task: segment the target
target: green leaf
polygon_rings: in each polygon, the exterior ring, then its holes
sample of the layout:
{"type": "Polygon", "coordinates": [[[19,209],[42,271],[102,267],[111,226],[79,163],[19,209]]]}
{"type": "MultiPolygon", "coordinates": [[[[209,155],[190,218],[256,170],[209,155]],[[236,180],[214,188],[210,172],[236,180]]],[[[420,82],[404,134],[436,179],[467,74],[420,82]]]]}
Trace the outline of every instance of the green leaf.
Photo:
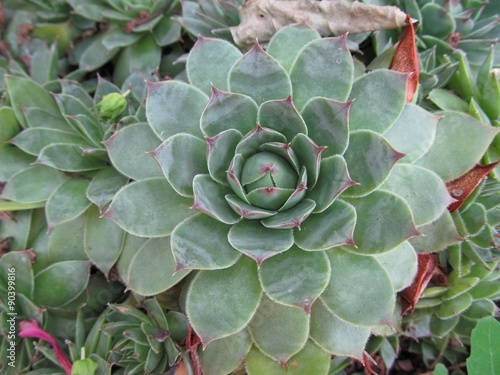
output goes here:
{"type": "Polygon", "coordinates": [[[278,211],[272,211],[253,206],[241,200],[237,195],[229,194],[224,197],[230,206],[240,217],[245,219],[252,220],[266,218],[276,215],[278,211]]]}
{"type": "Polygon", "coordinates": [[[0,128],[0,150],[8,146],[5,143],[13,138],[20,130],[20,125],[17,120],[13,109],[9,107],[2,107],[0,110],[0,122],[2,125],[0,128]]]}
{"type": "Polygon", "coordinates": [[[238,367],[244,359],[252,345],[252,341],[246,328],[239,332],[229,336],[213,341],[204,348],[199,350],[198,355],[203,369],[203,373],[207,375],[225,375],[230,373],[238,367]]]}
{"type": "Polygon", "coordinates": [[[85,251],[89,258],[104,274],[107,279],[111,269],[115,264],[121,253],[125,239],[125,232],[113,222],[109,220],[99,218],[99,213],[97,207],[93,206],[87,213],[85,231],[85,237],[84,241],[85,251]]]}
{"type": "Polygon", "coordinates": [[[412,284],[416,274],[418,265],[416,252],[408,242],[404,242],[400,245],[391,251],[382,254],[378,254],[373,256],[385,270],[390,278],[395,291],[400,291],[412,284]]]}
{"type": "Polygon", "coordinates": [[[268,218],[263,219],[261,222],[265,227],[273,229],[300,228],[298,229],[300,230],[302,224],[309,216],[315,208],[315,202],[309,199],[305,199],[300,202],[296,204],[291,208],[287,209],[282,208],[282,212],[279,212],[275,215],[268,218]]]}
{"type": "Polygon", "coordinates": [[[29,167],[30,165],[35,159],[34,157],[23,152],[17,148],[13,147],[8,147],[0,150],[0,181],[5,182],[9,179],[16,173],[29,167]]]}
{"type": "Polygon", "coordinates": [[[410,206],[413,216],[416,225],[424,225],[437,219],[453,201],[449,194],[445,184],[435,173],[420,167],[406,164],[399,164],[394,167],[387,180],[382,184],[381,189],[387,190],[404,199],[406,203],[410,206]]]}
{"type": "Polygon", "coordinates": [[[32,203],[44,201],[48,199],[54,190],[68,179],[64,174],[57,170],[45,166],[38,165],[27,168],[13,175],[8,181],[3,190],[1,198],[23,203],[32,203]]]}
{"type": "Polygon", "coordinates": [[[116,263],[116,267],[121,278],[125,284],[125,285],[129,285],[128,278],[130,266],[133,259],[138,252],[143,246],[148,239],[134,236],[127,233],[125,237],[121,253],[116,263]]]}
{"type": "Polygon", "coordinates": [[[206,150],[207,158],[207,165],[211,177],[220,184],[227,185],[227,172],[231,163],[232,158],[234,157],[236,146],[242,138],[242,134],[238,131],[233,129],[228,129],[212,137],[206,138],[207,144],[206,150]]]}
{"type": "Polygon", "coordinates": [[[210,271],[200,271],[193,281],[187,295],[186,310],[191,323],[196,332],[200,337],[204,346],[215,340],[232,335],[245,327],[252,318],[258,306],[261,296],[261,289],[257,273],[257,267],[254,261],[247,257],[243,257],[233,266],[226,269],[210,271]]]}
{"type": "Polygon", "coordinates": [[[173,254],[176,261],[176,271],[184,269],[218,269],[230,267],[240,258],[241,253],[235,250],[228,241],[228,234],[230,226],[220,222],[204,214],[199,214],[190,217],[185,220],[174,229],[171,236],[171,245],[173,254]]]}
{"type": "MultiPolygon", "coordinates": [[[[48,254],[48,263],[52,263],[64,261],[77,260],[86,261],[88,258],[84,249],[84,240],[85,216],[82,215],[73,220],[56,226],[48,238],[47,250],[48,254]]],[[[37,265],[38,261],[34,264],[37,265]]]]}
{"type": "Polygon", "coordinates": [[[469,108],[468,103],[463,100],[458,96],[452,93],[451,91],[443,89],[433,89],[429,94],[428,98],[442,110],[453,110],[467,113],[469,108]]]}
{"type": "Polygon", "coordinates": [[[436,316],[441,319],[447,319],[459,314],[464,311],[470,307],[473,301],[471,295],[467,293],[464,293],[450,300],[444,302],[440,304],[436,312],[436,316]]]}
{"type": "Polygon", "coordinates": [[[232,226],[228,234],[228,242],[235,248],[253,259],[260,265],[264,260],[289,249],[293,244],[293,233],[292,229],[286,229],[278,230],[264,227],[258,220],[243,220],[232,226]]]}
{"type": "Polygon", "coordinates": [[[61,116],[59,108],[51,94],[33,81],[24,77],[7,75],[5,78],[7,89],[12,108],[20,124],[25,128],[28,126],[23,112],[24,109],[33,108],[33,107],[42,109],[51,115],[57,117],[61,116]]]}
{"type": "Polygon", "coordinates": [[[448,111],[446,112],[439,112],[435,114],[443,117],[438,124],[436,138],[431,148],[422,158],[417,161],[417,164],[434,171],[445,181],[449,181],[457,178],[469,171],[477,164],[498,131],[498,130],[479,121],[468,115],[458,112],[448,111]],[[462,150],[467,150],[466,154],[462,150]]]}
{"type": "Polygon", "coordinates": [[[311,312],[310,333],[312,339],[320,346],[330,353],[340,356],[347,356],[356,358],[362,361],[364,349],[370,335],[370,328],[357,326],[340,319],[330,311],[320,300],[313,304],[311,312]]]}
{"type": "Polygon", "coordinates": [[[181,25],[172,17],[164,16],[158,23],[154,28],[152,34],[155,39],[156,44],[161,47],[165,47],[174,43],[181,40],[181,25]]]}
{"type": "Polygon", "coordinates": [[[286,99],[280,100],[275,100],[264,102],[259,108],[258,117],[257,121],[261,126],[275,130],[284,135],[290,142],[296,134],[300,133],[307,134],[307,128],[305,123],[301,116],[298,113],[290,97],[286,99]]]}
{"type": "Polygon", "coordinates": [[[310,137],[318,144],[326,147],[322,155],[324,157],[335,155],[342,155],[345,151],[348,145],[349,136],[348,121],[348,115],[352,102],[345,103],[325,98],[313,98],[306,103],[301,112],[301,114],[307,126],[310,137]]]}
{"type": "Polygon", "coordinates": [[[212,180],[209,175],[196,175],[193,181],[194,203],[192,207],[197,209],[205,213],[226,224],[233,224],[239,221],[239,216],[234,212],[225,199],[226,195],[231,193],[232,191],[225,186],[219,184],[212,180]]]}
{"type": "Polygon", "coordinates": [[[320,172],[316,186],[307,194],[307,197],[315,201],[316,205],[314,213],[324,212],[335,200],[343,191],[355,184],[355,182],[350,178],[346,163],[343,157],[339,155],[335,155],[333,156],[322,159],[320,165],[320,172]]]}
{"type": "Polygon", "coordinates": [[[208,95],[211,91],[211,87],[214,86],[224,91],[228,91],[228,75],[231,68],[241,57],[242,53],[233,45],[226,41],[218,39],[206,38],[200,36],[190,52],[187,60],[186,67],[189,82],[200,89],[208,95]]]}
{"type": "Polygon", "coordinates": [[[422,18],[425,20],[422,31],[424,34],[428,34],[440,39],[445,40],[455,29],[455,22],[451,14],[450,14],[443,8],[437,4],[433,3],[426,3],[421,9],[422,18]]]}
{"type": "Polygon", "coordinates": [[[214,137],[222,132],[230,129],[234,129],[244,134],[249,132],[254,129],[257,124],[257,118],[258,106],[252,98],[244,95],[221,91],[213,86],[210,99],[202,114],[200,122],[201,130],[205,136],[214,137]]]}
{"type": "Polygon", "coordinates": [[[78,297],[86,288],[89,280],[90,262],[86,261],[62,261],[64,262],[54,263],[38,273],[35,277],[34,301],[40,306],[47,307],[60,307],[70,302],[78,297]]]}
{"type": "Polygon", "coordinates": [[[48,166],[66,172],[80,172],[94,170],[102,168],[106,165],[103,160],[91,154],[84,154],[84,151],[82,147],[78,145],[62,143],[53,143],[43,148],[40,153],[35,163],[48,166]]]}
{"type": "Polygon", "coordinates": [[[353,206],[343,201],[337,200],[327,209],[320,213],[310,215],[301,226],[301,230],[295,232],[295,243],[302,249],[310,251],[325,250],[340,245],[353,244],[353,234],[356,221],[356,212],[353,206]]]}
{"type": "Polygon", "coordinates": [[[165,176],[170,184],[178,194],[187,197],[193,197],[193,180],[196,175],[201,174],[208,173],[207,165],[206,161],[207,147],[204,141],[189,134],[176,134],[165,141],[153,151],[149,153],[158,163],[165,176]]]}
{"type": "Polygon", "coordinates": [[[308,189],[312,189],[316,185],[318,178],[321,160],[320,156],[325,148],[317,145],[315,142],[304,134],[300,133],[293,138],[291,143],[291,147],[297,156],[300,165],[305,167],[307,172],[307,185],[308,189]]]}
{"type": "Polygon", "coordinates": [[[438,336],[436,337],[442,338],[449,334],[457,324],[460,319],[458,315],[452,317],[447,319],[439,319],[436,315],[432,315],[429,327],[431,332],[433,336],[438,336]]]}
{"type": "Polygon", "coordinates": [[[156,238],[148,240],[136,254],[132,260],[129,268],[128,279],[128,287],[138,294],[145,296],[149,296],[157,294],[167,290],[176,284],[187,275],[190,271],[183,271],[175,272],[175,262],[170,247],[170,237],[164,237],[162,238],[156,238]]]}
{"type": "MultiPolygon", "coordinates": [[[[2,282],[2,286],[7,293],[7,290],[12,291],[8,286],[14,287],[13,291],[17,294],[22,294],[31,299],[33,298],[34,286],[34,279],[30,255],[27,251],[20,250],[22,251],[13,251],[4,254],[0,259],[0,279],[2,282]]],[[[15,299],[13,306],[9,302],[13,300],[9,297],[8,300],[3,300],[4,308],[10,312],[15,312],[16,308],[15,303],[15,299]]]]}
{"type": "Polygon", "coordinates": [[[271,39],[267,48],[267,52],[272,56],[289,72],[295,59],[302,48],[308,43],[321,37],[317,31],[304,24],[298,24],[285,27],[278,30],[271,39]]]}
{"type": "Polygon", "coordinates": [[[107,203],[111,201],[118,190],[127,183],[128,179],[119,173],[112,167],[108,167],[101,170],[95,175],[89,185],[86,193],[89,200],[93,203],[98,206],[99,210],[101,211],[107,203]]]}
{"type": "Polygon", "coordinates": [[[152,151],[159,146],[161,142],[151,130],[147,124],[139,123],[127,126],[116,132],[104,143],[108,151],[110,159],[113,165],[118,171],[126,176],[136,180],[158,177],[164,177],[157,163],[151,157],[148,152],[152,151]]]}
{"type": "Polygon", "coordinates": [[[434,369],[432,375],[447,375],[449,374],[447,369],[446,366],[441,363],[438,363],[434,369]]]}
{"type": "Polygon", "coordinates": [[[85,179],[71,178],[58,187],[48,199],[45,211],[49,233],[57,225],[74,219],[84,213],[91,204],[91,203],[86,196],[86,191],[90,182],[85,179]]]}
{"type": "Polygon", "coordinates": [[[299,53],[290,70],[290,76],[292,83],[294,95],[293,97],[297,108],[301,109],[310,98],[319,96],[335,100],[344,101],[347,99],[353,83],[354,69],[353,61],[347,46],[347,35],[333,38],[323,38],[315,40],[307,44],[299,53]]]}
{"type": "Polygon", "coordinates": [[[324,375],[328,374],[330,363],[330,355],[326,352],[318,347],[309,340],[302,350],[291,358],[286,364],[281,364],[272,360],[272,359],[265,355],[255,347],[252,348],[246,358],[246,369],[249,375],[261,375],[265,374],[280,375],[324,375]],[[282,366],[287,364],[289,366],[282,366]]]}
{"type": "Polygon", "coordinates": [[[179,81],[166,81],[162,82],[147,82],[148,94],[146,105],[146,114],[150,126],[160,139],[164,140],[177,133],[184,132],[194,135],[201,138],[202,136],[200,129],[200,118],[208,101],[208,97],[201,91],[195,87],[179,81]],[[189,107],[189,111],[185,110],[189,107]]]}
{"type": "Polygon", "coordinates": [[[327,251],[331,267],[331,276],[329,284],[321,296],[321,300],[336,316],[349,323],[360,326],[383,325],[392,325],[392,316],[395,304],[395,293],[390,279],[383,267],[372,257],[352,254],[340,248],[327,251]]]}
{"type": "Polygon", "coordinates": [[[104,214],[103,217],[112,219],[123,229],[129,233],[141,237],[161,237],[169,235],[176,225],[188,217],[194,214],[193,210],[189,209],[191,201],[185,198],[181,197],[173,190],[165,179],[154,179],[142,180],[125,186],[116,194],[108,209],[104,214]]]}
{"type": "Polygon", "coordinates": [[[113,58],[118,52],[121,49],[117,47],[110,49],[106,48],[104,44],[104,40],[115,31],[110,29],[109,31],[102,33],[98,33],[92,40],[85,49],[78,60],[79,68],[83,70],[90,71],[96,70],[105,64],[113,58]]]}
{"type": "Polygon", "coordinates": [[[90,145],[83,140],[81,136],[71,133],[55,129],[39,127],[37,128],[30,128],[25,130],[12,139],[11,143],[15,145],[27,153],[37,156],[44,147],[53,143],[63,143],[79,145],[83,147],[90,145]]]}
{"type": "Polygon", "coordinates": [[[376,254],[388,251],[396,247],[406,240],[420,234],[417,230],[414,224],[410,208],[402,199],[391,193],[379,190],[372,193],[365,197],[357,199],[348,199],[347,202],[353,205],[356,210],[357,220],[354,232],[354,241],[356,248],[349,249],[353,251],[362,254],[376,254]],[[390,232],[387,228],[391,228],[390,232]]]}
{"type": "Polygon", "coordinates": [[[377,70],[366,74],[356,80],[353,85],[349,98],[354,101],[350,109],[349,116],[349,126],[351,130],[355,130],[366,129],[381,133],[385,132],[396,120],[402,112],[406,102],[406,88],[409,75],[391,70],[377,70]]]}
{"type": "Polygon", "coordinates": [[[229,73],[228,84],[229,91],[243,94],[249,96],[256,101],[259,105],[266,101],[276,99],[284,99],[291,95],[292,89],[290,80],[286,72],[280,64],[263,50],[257,42],[252,49],[242,57],[234,64],[229,73]]]}
{"type": "Polygon", "coordinates": [[[418,159],[428,151],[434,141],[438,121],[439,117],[434,115],[415,105],[407,103],[402,112],[395,122],[383,135],[393,147],[406,155],[403,160],[404,162],[411,163],[418,159]]]}
{"type": "Polygon", "coordinates": [[[350,176],[358,185],[351,187],[348,191],[344,193],[344,196],[357,197],[363,196],[371,192],[381,185],[389,175],[394,165],[405,155],[396,151],[387,141],[384,137],[374,132],[365,130],[351,133],[349,142],[349,146],[344,156],[350,176]]]}
{"type": "Polygon", "coordinates": [[[59,109],[57,113],[52,113],[48,112],[40,108],[32,107],[30,108],[26,108],[23,112],[25,116],[27,124],[29,128],[34,128],[41,127],[64,131],[67,132],[71,132],[75,134],[80,134],[76,131],[69,125],[67,120],[60,111],[59,109]]]}
{"type": "Polygon", "coordinates": [[[330,269],[329,262],[326,256],[323,252],[305,252],[295,246],[282,254],[279,254],[271,258],[264,261],[259,268],[259,276],[263,289],[270,298],[276,302],[288,305],[300,307],[309,313],[311,306],[316,299],[321,294],[328,284],[330,276],[330,269]]]}
{"type": "Polygon", "coordinates": [[[260,350],[273,359],[283,364],[287,362],[291,356],[299,352],[307,342],[309,333],[309,318],[306,312],[296,307],[282,305],[271,300],[264,295],[261,300],[259,307],[249,325],[249,329],[254,343],[260,350]]]}

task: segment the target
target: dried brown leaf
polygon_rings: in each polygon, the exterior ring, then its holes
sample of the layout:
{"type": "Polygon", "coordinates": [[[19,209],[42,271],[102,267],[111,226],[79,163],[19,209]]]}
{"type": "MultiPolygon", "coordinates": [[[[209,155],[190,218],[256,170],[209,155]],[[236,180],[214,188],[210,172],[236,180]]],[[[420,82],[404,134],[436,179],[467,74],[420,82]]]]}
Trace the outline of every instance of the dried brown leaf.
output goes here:
{"type": "Polygon", "coordinates": [[[300,0],[285,1],[281,0],[248,0],[240,7],[240,25],[230,28],[235,43],[243,48],[250,48],[256,39],[262,44],[267,43],[277,31],[286,26],[298,23],[304,23],[318,31],[321,36],[341,35],[347,32],[352,33],[398,28],[407,25],[406,14],[396,7],[392,6],[376,6],[356,1],[352,3],[341,0],[326,0],[322,1],[300,0]]]}

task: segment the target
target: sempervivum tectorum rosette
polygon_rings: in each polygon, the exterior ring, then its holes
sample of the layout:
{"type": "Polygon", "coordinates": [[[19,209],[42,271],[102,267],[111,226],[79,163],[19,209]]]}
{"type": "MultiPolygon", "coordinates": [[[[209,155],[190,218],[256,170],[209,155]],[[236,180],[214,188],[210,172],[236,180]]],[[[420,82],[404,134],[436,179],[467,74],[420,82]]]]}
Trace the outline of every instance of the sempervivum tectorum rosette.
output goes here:
{"type": "MultiPolygon", "coordinates": [[[[165,247],[139,251],[136,257],[150,272],[145,278],[157,277],[158,283],[148,289],[129,286],[140,294],[152,294],[175,283],[190,270],[200,270],[192,280],[186,298],[186,313],[206,349],[200,352],[201,364],[208,375],[229,373],[245,358],[249,374],[274,373],[327,374],[330,353],[362,358],[364,346],[374,327],[397,325],[396,293],[411,282],[416,270],[416,252],[407,240],[420,234],[420,227],[432,233],[434,221],[444,215],[451,200],[441,175],[451,178],[479,160],[496,132],[485,125],[464,129],[474,119],[454,113],[445,114],[444,126],[461,128],[465,133],[445,134],[436,130],[437,117],[412,104],[406,104],[407,74],[384,69],[356,77],[353,61],[346,45],[346,37],[324,38],[305,26],[292,26],[277,33],[265,53],[257,44],[245,55],[223,40],[200,38],[187,59],[188,83],[173,81],[148,84],[147,115],[151,129],[164,142],[152,152],[167,179],[150,178],[127,185],[117,193],[105,215],[134,235],[168,238],[157,242],[165,247]],[[470,155],[458,163],[449,161],[441,166],[443,145],[472,138],[470,155]],[[174,280],[166,280],[175,267],[174,280]],[[175,266],[160,262],[175,261],[175,266]]],[[[444,230],[440,247],[457,240],[452,222],[447,216],[439,222],[444,230]]],[[[443,156],[452,158],[454,150],[443,156]]]]}

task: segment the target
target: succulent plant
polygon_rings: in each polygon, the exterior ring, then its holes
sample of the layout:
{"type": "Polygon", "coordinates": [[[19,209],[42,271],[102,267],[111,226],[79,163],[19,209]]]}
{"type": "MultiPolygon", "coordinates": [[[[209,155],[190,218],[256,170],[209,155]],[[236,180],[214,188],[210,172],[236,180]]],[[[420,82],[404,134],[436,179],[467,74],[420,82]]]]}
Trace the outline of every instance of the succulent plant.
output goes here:
{"type": "Polygon", "coordinates": [[[257,43],[245,56],[226,41],[200,37],[190,54],[186,64],[189,84],[175,80],[148,84],[146,112],[151,132],[164,142],[149,154],[157,161],[165,177],[137,180],[119,190],[104,215],[134,236],[155,237],[160,247],[145,245],[135,258],[150,274],[128,285],[138,294],[153,295],[171,287],[192,270],[198,270],[187,288],[185,310],[205,349],[198,354],[207,374],[230,373],[245,357],[248,374],[291,371],[299,373],[327,373],[330,353],[361,358],[370,332],[386,333],[389,326],[398,329],[396,293],[411,283],[417,269],[416,251],[438,251],[460,240],[446,207],[452,202],[444,184],[466,172],[478,162],[498,130],[458,112],[441,112],[439,118],[406,101],[408,74],[379,69],[359,76],[347,47],[346,36],[321,39],[316,32],[304,26],[293,26],[276,33],[265,53],[257,43]],[[458,157],[457,147],[467,141],[470,154],[458,157]],[[424,242],[418,237],[422,232],[428,234],[424,242]]]}
{"type": "Polygon", "coordinates": [[[89,1],[69,0],[74,12],[81,17],[100,24],[102,30],[76,44],[71,60],[83,70],[88,71],[96,70],[117,56],[113,72],[113,82],[121,86],[132,73],[139,71],[148,76],[158,71],[162,57],[162,48],[175,44],[181,40],[181,27],[172,17],[179,4],[178,0],[155,0],[145,1],[123,0],[115,1],[109,0],[101,1],[97,0],[89,1]]]}

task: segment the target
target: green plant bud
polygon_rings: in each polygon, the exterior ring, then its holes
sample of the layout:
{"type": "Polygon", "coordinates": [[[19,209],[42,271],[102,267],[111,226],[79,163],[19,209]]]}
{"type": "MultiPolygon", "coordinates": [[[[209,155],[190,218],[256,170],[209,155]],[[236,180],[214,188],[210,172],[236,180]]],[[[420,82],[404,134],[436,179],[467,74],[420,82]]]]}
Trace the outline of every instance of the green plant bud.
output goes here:
{"type": "Polygon", "coordinates": [[[90,359],[91,358],[88,358],[84,359],[76,360],[72,367],[72,375],[94,375],[98,367],[97,363],[90,359]]]}
{"type": "Polygon", "coordinates": [[[117,93],[111,93],[104,96],[98,104],[98,109],[100,114],[103,119],[113,120],[117,118],[124,112],[127,107],[127,102],[126,97],[128,93],[123,94],[117,93]]]}

